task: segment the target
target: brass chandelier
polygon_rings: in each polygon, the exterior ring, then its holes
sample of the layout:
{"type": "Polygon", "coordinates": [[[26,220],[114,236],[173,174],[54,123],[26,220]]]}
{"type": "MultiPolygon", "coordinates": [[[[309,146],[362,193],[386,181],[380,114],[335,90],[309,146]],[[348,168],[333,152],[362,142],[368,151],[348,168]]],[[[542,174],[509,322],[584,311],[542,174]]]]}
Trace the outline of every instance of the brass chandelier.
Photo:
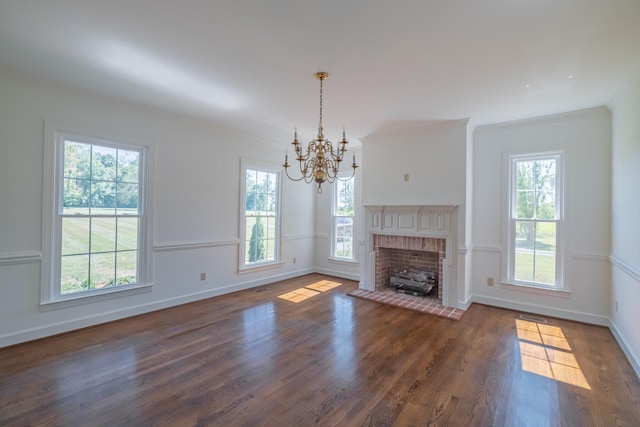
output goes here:
{"type": "Polygon", "coordinates": [[[290,166],[288,162],[288,153],[285,157],[285,162],[283,165],[286,174],[288,178],[294,181],[298,181],[303,180],[307,183],[317,182],[317,192],[319,195],[322,191],[321,185],[325,182],[332,183],[337,179],[343,179],[347,180],[354,176],[357,166],[355,156],[353,154],[352,172],[349,177],[342,178],[338,178],[340,164],[343,160],[345,154],[347,150],[346,146],[348,142],[346,138],[344,127],[342,138],[335,150],[331,141],[325,139],[323,132],[322,114],[323,88],[323,81],[328,78],[328,73],[324,72],[318,72],[314,75],[320,82],[320,101],[318,135],[309,142],[304,153],[297,136],[297,129],[294,129],[294,139],[292,143],[299,166],[301,175],[301,178],[294,178],[289,175],[288,170],[290,166]]]}

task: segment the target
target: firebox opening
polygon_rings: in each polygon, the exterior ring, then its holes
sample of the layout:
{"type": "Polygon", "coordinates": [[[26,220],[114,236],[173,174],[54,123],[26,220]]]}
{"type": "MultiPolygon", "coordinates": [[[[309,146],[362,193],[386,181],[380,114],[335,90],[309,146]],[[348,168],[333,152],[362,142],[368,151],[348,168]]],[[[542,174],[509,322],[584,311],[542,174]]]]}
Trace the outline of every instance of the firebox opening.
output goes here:
{"type": "Polygon", "coordinates": [[[442,294],[439,282],[439,276],[441,257],[438,252],[401,249],[379,247],[376,252],[377,275],[376,280],[376,291],[397,292],[420,297],[432,299],[440,303],[442,294]]]}

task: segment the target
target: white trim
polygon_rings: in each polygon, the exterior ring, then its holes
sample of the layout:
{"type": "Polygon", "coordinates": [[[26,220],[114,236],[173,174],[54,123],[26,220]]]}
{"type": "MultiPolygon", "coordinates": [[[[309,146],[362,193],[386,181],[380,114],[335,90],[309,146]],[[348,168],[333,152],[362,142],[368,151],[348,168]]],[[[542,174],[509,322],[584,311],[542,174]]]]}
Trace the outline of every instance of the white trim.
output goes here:
{"type": "Polygon", "coordinates": [[[609,318],[605,316],[565,309],[557,309],[541,305],[524,303],[499,298],[476,295],[473,295],[471,299],[473,303],[478,303],[503,308],[554,317],[604,326],[609,326],[609,318]]]}
{"type": "Polygon", "coordinates": [[[314,234],[298,234],[296,235],[284,235],[283,239],[286,240],[290,241],[295,240],[306,240],[315,238],[314,234]]]}
{"type": "Polygon", "coordinates": [[[531,285],[516,283],[502,282],[500,286],[503,289],[536,294],[545,295],[551,296],[570,297],[572,293],[570,290],[557,288],[553,287],[544,287],[540,285],[531,285]]]}
{"type": "Polygon", "coordinates": [[[87,304],[100,302],[116,298],[150,292],[152,291],[152,284],[144,285],[124,285],[103,290],[97,290],[91,294],[83,293],[70,295],[64,299],[56,300],[48,302],[41,302],[40,307],[40,312],[49,311],[87,304]]]}
{"type": "Polygon", "coordinates": [[[502,248],[498,246],[480,246],[476,245],[473,247],[473,251],[484,252],[498,253],[501,254],[502,252],[502,248]]]}
{"type": "Polygon", "coordinates": [[[613,265],[618,268],[624,272],[636,281],[640,281],[640,269],[634,266],[622,259],[614,255],[609,255],[609,259],[612,264],[613,265]]]}
{"type": "Polygon", "coordinates": [[[34,263],[40,263],[42,260],[42,256],[41,252],[37,252],[26,252],[4,253],[5,254],[0,253],[0,266],[6,266],[23,264],[34,263]]]}
{"type": "Polygon", "coordinates": [[[183,250],[199,249],[206,248],[238,245],[241,241],[238,239],[232,239],[228,240],[195,241],[170,242],[158,243],[154,243],[153,250],[156,252],[161,252],[183,250]]]}
{"type": "Polygon", "coordinates": [[[326,275],[342,278],[355,281],[360,281],[360,275],[356,273],[349,273],[342,271],[335,270],[324,268],[313,268],[313,272],[326,275]]]}
{"type": "Polygon", "coordinates": [[[616,324],[612,318],[609,318],[610,324],[609,330],[610,329],[614,337],[623,351],[636,374],[636,375],[640,381],[640,358],[633,351],[631,347],[628,343],[624,337],[619,331],[616,324]]]}
{"type": "Polygon", "coordinates": [[[239,267],[238,274],[245,274],[250,273],[282,267],[285,265],[284,261],[277,261],[275,262],[269,262],[257,264],[252,265],[247,267],[243,266],[239,267]]]}
{"type": "Polygon", "coordinates": [[[609,262],[609,254],[602,252],[603,253],[589,252],[575,252],[570,256],[574,259],[578,259],[590,261],[602,261],[609,262]]]}
{"type": "Polygon", "coordinates": [[[360,264],[357,260],[353,260],[345,258],[329,257],[327,259],[329,263],[340,264],[350,266],[356,266],[360,264]]]}

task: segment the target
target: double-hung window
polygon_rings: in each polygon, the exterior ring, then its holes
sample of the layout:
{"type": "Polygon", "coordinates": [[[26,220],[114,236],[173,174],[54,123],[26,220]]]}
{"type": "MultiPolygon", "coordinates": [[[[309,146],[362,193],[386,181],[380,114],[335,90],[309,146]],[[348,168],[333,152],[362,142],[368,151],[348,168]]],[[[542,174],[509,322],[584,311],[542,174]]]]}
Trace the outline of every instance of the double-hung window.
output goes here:
{"type": "Polygon", "coordinates": [[[242,214],[241,223],[241,239],[240,262],[241,270],[270,265],[280,263],[280,178],[281,172],[277,166],[250,160],[243,160],[242,165],[243,176],[242,185],[241,210],[242,214]]]}
{"type": "Polygon", "coordinates": [[[45,240],[42,302],[47,303],[103,294],[139,287],[146,284],[150,277],[147,260],[148,247],[145,243],[148,220],[144,202],[146,198],[146,148],[54,131],[53,138],[45,147],[47,166],[45,170],[45,209],[44,214],[45,240]]]}
{"type": "Polygon", "coordinates": [[[509,251],[507,271],[508,281],[517,284],[558,289],[562,288],[562,260],[561,242],[563,218],[563,204],[562,183],[563,157],[561,153],[532,155],[510,157],[509,251]]]}
{"type": "Polygon", "coordinates": [[[337,178],[333,185],[332,221],[332,257],[338,259],[352,261],[355,259],[354,248],[354,232],[355,200],[354,185],[355,177],[343,180],[337,178]]]}

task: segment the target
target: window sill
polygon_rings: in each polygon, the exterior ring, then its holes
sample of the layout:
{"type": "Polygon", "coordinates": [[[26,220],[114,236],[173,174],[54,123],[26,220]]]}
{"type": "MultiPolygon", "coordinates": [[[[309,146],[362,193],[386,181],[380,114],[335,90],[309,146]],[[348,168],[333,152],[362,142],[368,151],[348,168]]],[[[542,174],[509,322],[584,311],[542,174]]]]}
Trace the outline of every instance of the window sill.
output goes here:
{"type": "Polygon", "coordinates": [[[40,303],[40,311],[49,311],[104,301],[153,291],[152,290],[152,284],[148,284],[146,285],[137,285],[124,287],[112,288],[105,290],[101,290],[97,292],[92,292],[88,294],[76,294],[69,296],[59,297],[61,298],[40,303]]]}
{"type": "Polygon", "coordinates": [[[350,259],[333,257],[329,257],[328,260],[331,263],[341,264],[350,265],[358,265],[359,263],[358,261],[354,259],[350,259]]]}
{"type": "Polygon", "coordinates": [[[238,274],[245,274],[265,270],[277,268],[284,266],[284,262],[279,261],[276,262],[260,264],[253,266],[244,266],[239,268],[238,274]]]}
{"type": "Polygon", "coordinates": [[[570,297],[572,293],[571,290],[566,289],[562,288],[556,288],[524,284],[508,282],[501,282],[501,288],[511,290],[536,294],[541,295],[547,295],[557,297],[570,297]]]}

